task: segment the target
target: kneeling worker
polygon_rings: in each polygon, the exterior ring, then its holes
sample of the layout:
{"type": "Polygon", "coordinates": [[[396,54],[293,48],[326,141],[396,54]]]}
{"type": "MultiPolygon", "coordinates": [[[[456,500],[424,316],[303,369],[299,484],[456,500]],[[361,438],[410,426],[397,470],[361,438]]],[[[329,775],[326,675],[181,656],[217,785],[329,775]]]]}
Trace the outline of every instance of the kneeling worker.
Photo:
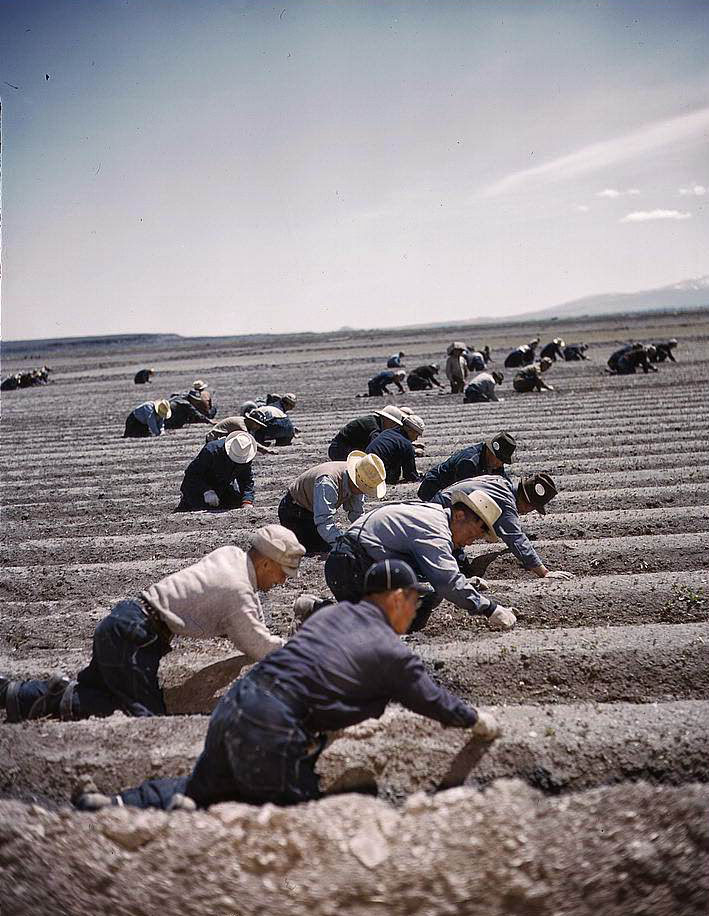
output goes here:
{"type": "Polygon", "coordinates": [[[359,395],[356,397],[375,397],[389,394],[388,386],[392,383],[396,385],[400,393],[406,393],[402,383],[406,375],[406,370],[399,368],[391,370],[387,369],[379,373],[368,381],[368,395],[359,395]]]}
{"type": "Polygon", "coordinates": [[[543,380],[542,376],[552,365],[552,360],[547,357],[543,357],[538,365],[533,365],[523,369],[517,373],[513,381],[513,386],[514,390],[520,393],[525,393],[535,391],[540,392],[544,390],[554,391],[553,386],[548,384],[543,380]]]}
{"type": "Polygon", "coordinates": [[[233,545],[216,549],[195,564],[166,577],[134,598],[119,601],[95,629],[91,662],[74,680],[56,676],[46,680],[12,681],[0,677],[0,707],[5,707],[9,723],[49,716],[66,720],[84,719],[93,716],[109,716],[118,709],[133,717],[166,715],[166,709],[157,673],[161,658],[169,651],[173,634],[202,639],[227,636],[239,650],[255,661],[283,645],[283,640],[268,631],[257,592],[269,590],[297,572],[304,550],[292,533],[278,525],[267,525],[254,532],[248,553],[233,545]]]}
{"type": "Polygon", "coordinates": [[[423,434],[425,426],[423,419],[413,414],[404,414],[402,420],[402,429],[394,428],[382,432],[371,440],[365,451],[369,454],[377,455],[382,461],[386,470],[386,482],[392,486],[400,482],[417,482],[421,476],[417,470],[416,463],[416,451],[413,443],[423,434]]]}
{"type": "Polygon", "coordinates": [[[500,514],[500,508],[484,493],[475,491],[472,495],[461,492],[453,494],[451,508],[425,503],[405,503],[391,504],[373,509],[352,524],[346,533],[338,538],[325,563],[325,579],[337,601],[356,601],[361,598],[365,570],[373,563],[383,559],[400,559],[410,564],[420,579],[430,584],[426,595],[422,601],[411,629],[418,630],[425,626],[433,610],[445,599],[474,615],[486,616],[489,626],[499,629],[511,629],[517,621],[513,611],[480,594],[475,583],[461,574],[454,551],[481,539],[497,542],[493,526],[500,514]]]}
{"type": "MultiPolygon", "coordinates": [[[[211,428],[205,438],[205,442],[207,443],[224,438],[231,433],[238,431],[247,432],[254,436],[259,432],[267,428],[267,424],[252,414],[244,416],[232,416],[224,418],[211,428]]],[[[257,442],[257,452],[260,454],[275,454],[275,451],[257,442]]]]}
{"type": "Polygon", "coordinates": [[[498,398],[496,391],[496,387],[502,384],[504,377],[501,372],[495,371],[491,373],[485,372],[481,372],[475,376],[465,389],[464,396],[464,403],[473,403],[502,402],[505,398],[498,398]]]}
{"type": "Polygon", "coordinates": [[[353,450],[345,461],[327,462],[316,466],[301,474],[287,490],[278,507],[278,516],[282,525],[294,532],[300,543],[310,552],[321,552],[328,551],[341,533],[335,521],[337,509],[342,505],[352,523],[364,513],[364,495],[380,499],[386,494],[385,469],[380,457],[353,450]]]}
{"type": "Polygon", "coordinates": [[[132,438],[155,437],[162,435],[165,430],[165,421],[170,419],[172,415],[170,402],[164,398],[156,401],[150,401],[142,403],[129,414],[126,420],[123,438],[132,438]]]}
{"type": "Polygon", "coordinates": [[[289,805],[320,798],[321,792],[315,766],[329,734],[383,714],[390,700],[449,727],[470,728],[472,735],[486,742],[497,738],[500,728],[491,714],[474,709],[436,683],[426,671],[422,661],[398,638],[409,629],[422,589],[406,563],[390,559],[370,566],[364,579],[362,599],[355,603],[344,602],[323,609],[309,618],[285,646],[272,653],[233,685],[212,714],[203,750],[189,778],[149,780],[116,796],[85,794],[76,799],[77,808],[93,810],[110,805],[164,808],[206,807],[224,801],[289,805]]]}
{"type": "Polygon", "coordinates": [[[334,461],[346,460],[351,451],[364,451],[374,436],[378,435],[381,431],[394,428],[401,428],[403,415],[399,408],[392,406],[388,406],[369,414],[355,418],[340,429],[331,441],[328,450],[328,457],[334,461]]]}
{"type": "Polygon", "coordinates": [[[520,517],[535,510],[542,515],[546,514],[545,505],[556,496],[558,491],[552,478],[545,472],[521,478],[515,492],[509,480],[496,475],[486,475],[460,481],[436,494],[431,501],[450,508],[454,494],[460,491],[468,493],[479,490],[487,494],[500,509],[501,514],[493,526],[496,534],[508,547],[524,568],[539,577],[553,579],[569,579],[575,577],[572,573],[561,570],[551,571],[544,565],[521,526],[520,517]]]}
{"type": "Polygon", "coordinates": [[[249,433],[237,431],[230,434],[225,438],[206,443],[187,468],[181,485],[182,498],[175,511],[195,511],[210,508],[233,509],[253,506],[255,487],[252,472],[252,463],[257,451],[256,442],[249,433]]]}
{"type": "Polygon", "coordinates": [[[516,446],[516,440],[511,434],[503,430],[494,436],[456,452],[445,461],[429,470],[424,477],[417,494],[422,501],[430,501],[441,490],[454,484],[458,481],[493,473],[497,473],[510,480],[504,465],[511,463],[516,446]]]}

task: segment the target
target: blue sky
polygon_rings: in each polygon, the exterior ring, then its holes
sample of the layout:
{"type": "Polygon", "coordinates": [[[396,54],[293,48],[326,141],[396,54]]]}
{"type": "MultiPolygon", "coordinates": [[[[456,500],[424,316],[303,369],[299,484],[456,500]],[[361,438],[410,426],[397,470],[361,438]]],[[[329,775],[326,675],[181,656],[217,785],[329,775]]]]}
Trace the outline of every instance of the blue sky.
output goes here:
{"type": "Polygon", "coordinates": [[[509,315],[604,291],[629,291],[654,287],[709,273],[709,2],[545,2],[446,2],[223,2],[103,0],[6,0],[0,7],[0,88],[3,106],[3,258],[2,321],[4,338],[152,331],[217,334],[372,326],[509,315]]]}

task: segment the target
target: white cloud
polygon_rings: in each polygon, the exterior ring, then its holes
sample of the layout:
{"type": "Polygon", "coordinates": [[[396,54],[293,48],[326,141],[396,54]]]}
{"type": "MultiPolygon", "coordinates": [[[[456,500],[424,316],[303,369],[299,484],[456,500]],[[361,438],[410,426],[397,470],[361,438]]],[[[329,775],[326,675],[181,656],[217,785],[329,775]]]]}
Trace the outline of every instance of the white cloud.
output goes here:
{"type": "Polygon", "coordinates": [[[689,114],[663,121],[656,122],[614,139],[593,144],[544,164],[512,173],[485,188],[482,193],[488,197],[501,195],[531,184],[565,180],[645,155],[650,151],[669,146],[704,134],[709,127],[709,106],[689,114]]]}
{"type": "Polygon", "coordinates": [[[586,205],[578,205],[576,208],[577,211],[583,213],[588,212],[590,208],[586,205]]]}
{"type": "Polygon", "coordinates": [[[607,188],[602,191],[597,193],[596,196],[601,198],[605,198],[614,199],[620,197],[622,192],[615,189],[607,188]]]}
{"type": "Polygon", "coordinates": [[[657,209],[650,211],[635,211],[627,214],[618,221],[622,223],[641,222],[656,220],[686,220],[692,217],[692,213],[675,210],[657,209]]]}
{"type": "Polygon", "coordinates": [[[690,187],[685,187],[679,188],[679,194],[685,196],[704,196],[707,192],[707,188],[702,185],[696,184],[690,187]]]}

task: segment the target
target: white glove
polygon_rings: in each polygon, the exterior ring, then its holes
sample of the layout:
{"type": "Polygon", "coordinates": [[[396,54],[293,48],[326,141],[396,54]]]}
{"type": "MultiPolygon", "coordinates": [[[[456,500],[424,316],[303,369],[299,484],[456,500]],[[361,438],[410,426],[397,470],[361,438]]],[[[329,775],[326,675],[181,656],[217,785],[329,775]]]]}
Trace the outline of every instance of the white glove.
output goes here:
{"type": "Polygon", "coordinates": [[[488,581],[483,578],[477,576],[473,576],[468,579],[472,586],[478,590],[483,591],[488,589],[489,585],[488,581]]]}
{"type": "Polygon", "coordinates": [[[574,578],[575,574],[567,571],[561,570],[554,570],[546,573],[548,574],[542,578],[548,579],[567,580],[574,578]]]}
{"type": "Polygon", "coordinates": [[[211,507],[219,507],[219,498],[216,492],[212,490],[207,490],[203,495],[203,497],[205,504],[211,507]]]}
{"type": "Polygon", "coordinates": [[[472,734],[477,737],[485,741],[491,741],[497,738],[501,732],[500,726],[492,714],[478,710],[478,718],[475,724],[472,728],[472,734]]]}
{"type": "Polygon", "coordinates": [[[516,617],[512,609],[498,605],[496,609],[488,619],[488,626],[493,629],[502,630],[510,630],[516,625],[516,617]]]}

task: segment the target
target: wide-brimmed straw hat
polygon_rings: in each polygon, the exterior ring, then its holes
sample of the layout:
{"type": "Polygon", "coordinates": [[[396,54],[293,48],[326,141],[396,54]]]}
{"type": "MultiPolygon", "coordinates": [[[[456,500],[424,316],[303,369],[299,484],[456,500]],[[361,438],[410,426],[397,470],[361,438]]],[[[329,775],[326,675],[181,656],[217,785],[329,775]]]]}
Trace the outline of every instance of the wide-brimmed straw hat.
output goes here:
{"type": "Polygon", "coordinates": [[[246,464],[252,462],[257,452],[257,446],[255,441],[249,433],[241,431],[235,431],[227,436],[224,441],[226,453],[231,460],[238,464],[246,464]]]}
{"type": "Polygon", "coordinates": [[[386,470],[383,462],[379,456],[374,454],[367,454],[358,450],[353,450],[347,457],[347,472],[354,485],[365,495],[379,499],[383,498],[386,492],[386,470]]]}
{"type": "Polygon", "coordinates": [[[493,526],[501,516],[501,509],[489,495],[481,490],[477,490],[467,493],[462,490],[454,490],[451,494],[451,505],[463,504],[473,511],[484,523],[486,528],[485,540],[492,543],[499,540],[493,526]]]}
{"type": "Polygon", "coordinates": [[[163,419],[167,419],[171,417],[172,413],[171,407],[169,401],[166,399],[160,399],[154,402],[155,409],[159,416],[163,419]]]}

